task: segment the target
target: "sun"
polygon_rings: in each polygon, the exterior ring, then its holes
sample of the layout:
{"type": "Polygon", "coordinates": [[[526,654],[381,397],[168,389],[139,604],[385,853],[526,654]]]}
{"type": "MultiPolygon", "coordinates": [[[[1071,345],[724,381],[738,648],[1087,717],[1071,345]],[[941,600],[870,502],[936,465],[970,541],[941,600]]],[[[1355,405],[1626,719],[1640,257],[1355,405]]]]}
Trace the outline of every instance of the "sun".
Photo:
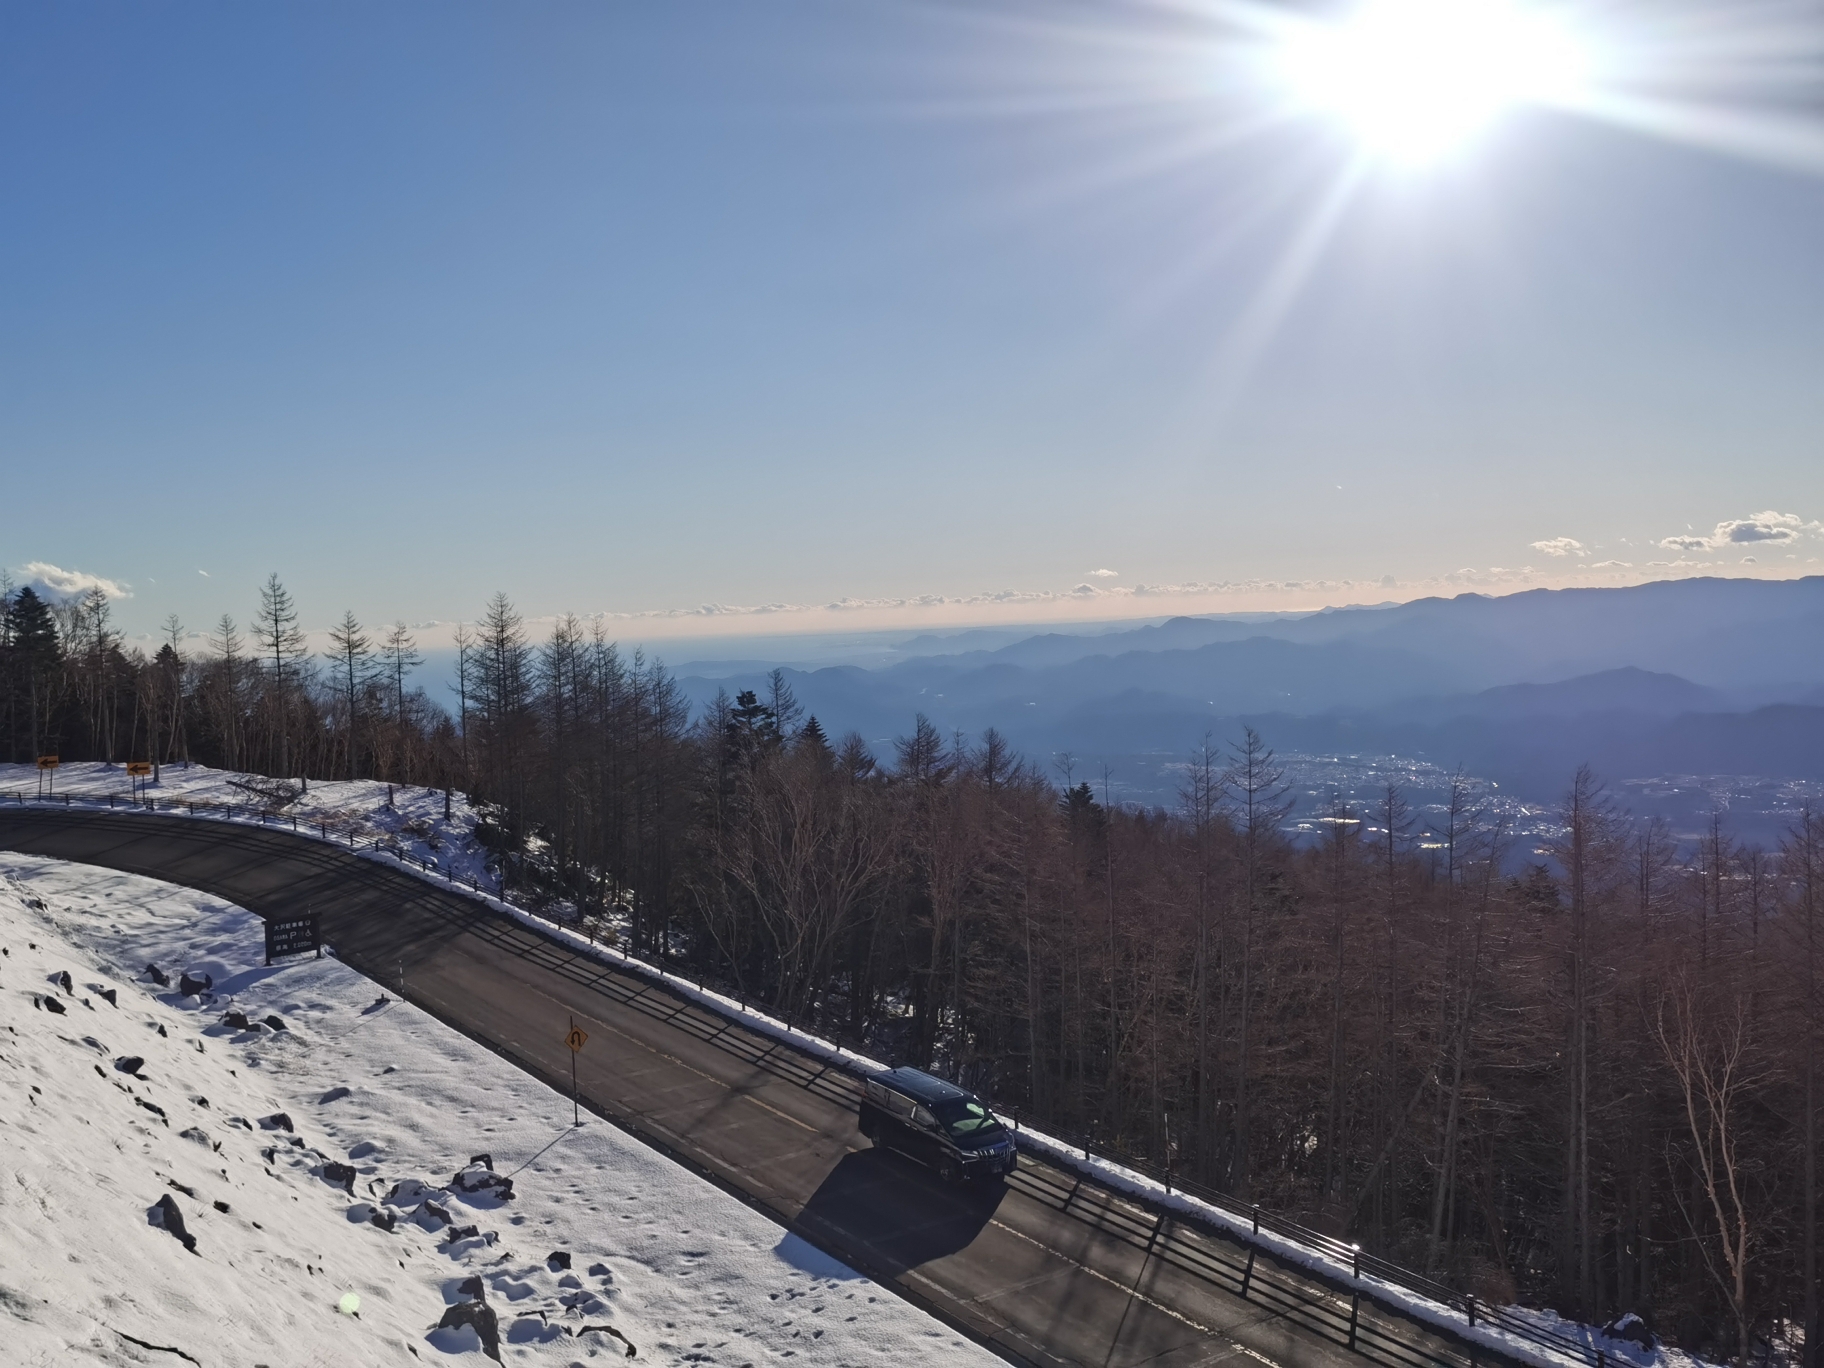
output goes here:
{"type": "Polygon", "coordinates": [[[1338,22],[1305,24],[1284,38],[1279,54],[1282,77],[1298,106],[1340,120],[1369,153],[1405,166],[1433,162],[1468,142],[1505,112],[1517,106],[1565,104],[1575,101],[1588,82],[1588,56],[1572,30],[1554,11],[1518,0],[1367,0],[1338,22]]]}

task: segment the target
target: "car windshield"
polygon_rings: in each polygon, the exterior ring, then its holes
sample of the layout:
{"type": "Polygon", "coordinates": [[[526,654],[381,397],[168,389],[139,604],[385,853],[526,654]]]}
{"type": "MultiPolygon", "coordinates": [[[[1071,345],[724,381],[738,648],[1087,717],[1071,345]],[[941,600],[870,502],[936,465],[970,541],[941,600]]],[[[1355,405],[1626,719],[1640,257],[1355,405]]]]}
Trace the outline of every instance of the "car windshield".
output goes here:
{"type": "Polygon", "coordinates": [[[954,1138],[974,1138],[1001,1131],[1000,1123],[982,1103],[973,1099],[953,1099],[932,1104],[931,1111],[954,1138]]]}

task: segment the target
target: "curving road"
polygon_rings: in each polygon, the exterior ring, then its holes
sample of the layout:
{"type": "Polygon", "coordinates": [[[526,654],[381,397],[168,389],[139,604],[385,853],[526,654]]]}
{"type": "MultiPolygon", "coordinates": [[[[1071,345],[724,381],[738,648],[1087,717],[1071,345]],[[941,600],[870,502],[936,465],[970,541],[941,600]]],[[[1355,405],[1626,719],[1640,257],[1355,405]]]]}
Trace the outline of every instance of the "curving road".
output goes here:
{"type": "Polygon", "coordinates": [[[958,1191],[904,1160],[871,1150],[855,1128],[855,1082],[662,990],[641,977],[589,960],[460,894],[322,842],[266,829],[172,816],[25,808],[0,810],[0,848],[105,866],[201,889],[268,917],[315,910],[338,957],[525,1068],[565,1089],[571,1061],[561,1038],[571,1015],[591,1033],[578,1068],[585,1103],[705,1174],[833,1255],[887,1284],[1015,1362],[1124,1368],[1228,1363],[1278,1365],[1471,1365],[1468,1349],[1373,1307],[1303,1275],[1022,1155],[1020,1172],[1003,1187],[958,1191]]]}

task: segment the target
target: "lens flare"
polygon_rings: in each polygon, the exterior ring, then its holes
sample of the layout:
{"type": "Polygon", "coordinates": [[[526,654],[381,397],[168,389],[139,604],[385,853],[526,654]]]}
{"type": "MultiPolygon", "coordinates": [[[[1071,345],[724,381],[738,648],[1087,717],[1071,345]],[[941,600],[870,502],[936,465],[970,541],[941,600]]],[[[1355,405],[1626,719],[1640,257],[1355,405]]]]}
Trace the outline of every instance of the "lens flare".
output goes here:
{"type": "Polygon", "coordinates": [[[1279,54],[1281,75],[1299,106],[1339,119],[1372,154],[1400,163],[1429,163],[1465,143],[1514,106],[1574,103],[1589,83],[1589,57],[1576,36],[1553,12],[1508,0],[1370,0],[1338,23],[1307,25],[1287,35],[1279,54]]]}

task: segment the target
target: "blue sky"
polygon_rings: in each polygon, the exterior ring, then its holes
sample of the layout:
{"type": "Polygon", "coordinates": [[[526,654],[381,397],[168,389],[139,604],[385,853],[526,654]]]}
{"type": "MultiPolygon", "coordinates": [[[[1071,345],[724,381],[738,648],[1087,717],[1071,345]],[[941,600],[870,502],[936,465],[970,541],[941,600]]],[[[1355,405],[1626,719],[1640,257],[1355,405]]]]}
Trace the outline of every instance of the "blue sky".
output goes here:
{"type": "MultiPolygon", "coordinates": [[[[530,613],[641,613],[629,635],[693,630],[699,605],[809,608],[741,619],[762,631],[1305,605],[1534,582],[1620,582],[1675,572],[1796,573],[1824,552],[1824,157],[1802,110],[1781,153],[1749,158],[1554,112],[1517,112],[1442,166],[1365,175],[1271,329],[1253,338],[1248,320],[1351,157],[1336,129],[1296,118],[1248,135],[1250,42],[1206,7],[667,0],[666,4],[8,4],[0,67],[0,565],[54,585],[106,578],[129,628],[248,615],[265,574],[280,572],[316,626],[352,607],[363,619],[455,620],[503,588],[530,613]]],[[[1714,105],[1755,99],[1758,74],[1732,70],[1714,105]]],[[[1818,69],[1824,34],[1793,31],[1780,44],[1818,69]]]]}

